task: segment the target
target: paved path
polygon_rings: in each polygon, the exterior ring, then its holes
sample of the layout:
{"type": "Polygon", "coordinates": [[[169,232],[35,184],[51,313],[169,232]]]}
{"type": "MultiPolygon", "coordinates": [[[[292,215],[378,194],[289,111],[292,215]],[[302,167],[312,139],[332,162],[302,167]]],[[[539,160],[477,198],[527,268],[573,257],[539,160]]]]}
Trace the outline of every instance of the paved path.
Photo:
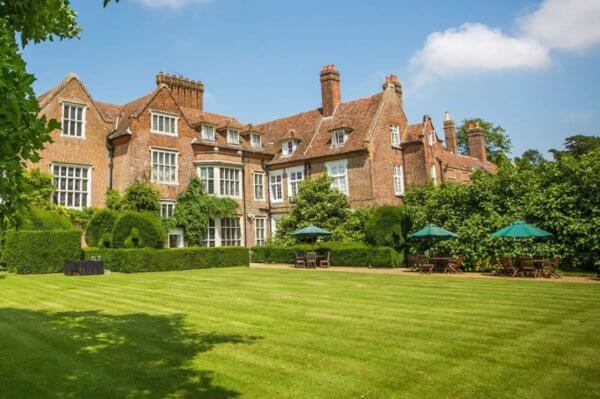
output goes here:
{"type": "Polygon", "coordinates": [[[301,268],[297,269],[288,264],[264,264],[252,263],[249,267],[259,269],[284,269],[295,270],[299,272],[349,272],[358,273],[381,274],[412,276],[421,276],[429,278],[449,277],[460,278],[471,278],[525,280],[560,282],[600,283],[600,279],[589,276],[563,276],[558,279],[541,278],[533,279],[530,277],[510,277],[496,276],[489,273],[472,272],[456,274],[442,273],[436,273],[429,275],[425,275],[413,272],[406,268],[381,268],[353,267],[335,266],[328,268],[306,269],[301,268]]]}

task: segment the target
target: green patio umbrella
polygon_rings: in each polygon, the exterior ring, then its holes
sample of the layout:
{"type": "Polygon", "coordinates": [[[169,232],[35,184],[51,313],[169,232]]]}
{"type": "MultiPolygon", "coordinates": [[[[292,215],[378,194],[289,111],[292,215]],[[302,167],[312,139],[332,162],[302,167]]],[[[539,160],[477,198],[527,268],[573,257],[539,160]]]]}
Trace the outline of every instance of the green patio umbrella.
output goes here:
{"type": "Polygon", "coordinates": [[[315,241],[317,237],[328,236],[332,235],[328,230],[320,228],[312,224],[308,226],[291,233],[291,235],[298,239],[305,238],[313,238],[315,241]]]}
{"type": "Polygon", "coordinates": [[[543,230],[519,220],[514,222],[507,226],[491,234],[494,237],[500,237],[523,238],[540,237],[540,238],[553,236],[550,232],[543,230]]]}
{"type": "Polygon", "coordinates": [[[458,235],[454,233],[444,229],[434,224],[430,224],[418,231],[408,235],[409,238],[445,238],[458,237],[458,235]]]}

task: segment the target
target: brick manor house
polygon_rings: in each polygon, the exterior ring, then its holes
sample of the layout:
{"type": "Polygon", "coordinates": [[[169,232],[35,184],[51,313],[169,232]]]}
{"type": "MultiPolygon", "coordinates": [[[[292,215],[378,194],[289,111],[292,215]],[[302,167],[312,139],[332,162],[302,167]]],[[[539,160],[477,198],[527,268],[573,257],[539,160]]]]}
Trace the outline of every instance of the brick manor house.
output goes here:
{"type": "MultiPolygon", "coordinates": [[[[352,208],[400,203],[407,187],[451,181],[468,182],[473,169],[495,170],[495,165],[487,161],[484,139],[478,124],[469,128],[469,156],[458,155],[455,123],[447,112],[443,123],[445,146],[439,137],[429,116],[425,115],[420,123],[409,124],[403,108],[402,87],[395,75],[387,76],[381,92],[371,96],[342,103],[339,73],[333,65],[326,65],[320,72],[322,107],[298,114],[258,124],[243,124],[233,117],[206,112],[203,106],[204,83],[159,72],[156,78],[157,88],[147,95],[121,106],[94,100],[77,75],[69,74],[60,84],[38,97],[42,114],[62,122],[62,129],[52,132],[53,142],[40,152],[41,161],[27,166],[47,171],[54,175],[55,192],[53,198],[56,203],[72,208],[103,207],[108,188],[124,191],[137,177],[148,176],[161,192],[161,215],[166,218],[173,213],[176,197],[195,175],[203,181],[208,194],[231,197],[239,201],[238,216],[211,221],[203,243],[207,246],[261,245],[275,232],[277,220],[288,212],[299,183],[306,178],[326,173],[333,177],[333,186],[347,195],[352,208]]],[[[169,246],[184,246],[182,232],[175,230],[169,233],[169,246]]]]}

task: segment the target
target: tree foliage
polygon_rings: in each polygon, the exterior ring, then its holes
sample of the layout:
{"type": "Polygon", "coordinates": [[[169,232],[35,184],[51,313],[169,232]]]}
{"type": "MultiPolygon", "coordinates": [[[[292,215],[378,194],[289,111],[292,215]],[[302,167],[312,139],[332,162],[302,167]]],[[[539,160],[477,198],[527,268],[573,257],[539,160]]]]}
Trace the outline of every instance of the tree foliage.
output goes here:
{"type": "Polygon", "coordinates": [[[168,222],[169,227],[183,227],[185,239],[188,246],[197,246],[201,244],[201,238],[206,232],[210,218],[226,217],[234,215],[238,207],[238,203],[230,198],[221,198],[205,194],[203,184],[196,176],[190,182],[186,190],[181,193],[178,197],[173,216],[168,222]]]}
{"type": "Polygon", "coordinates": [[[568,154],[578,157],[589,153],[595,150],[600,149],[600,136],[574,135],[566,138],[564,144],[565,148],[566,149],[562,151],[554,149],[549,151],[555,156],[553,157],[558,158],[563,155],[568,154]]]}
{"type": "MultiPolygon", "coordinates": [[[[36,162],[40,159],[38,153],[50,139],[50,132],[60,127],[56,120],[48,120],[39,114],[40,109],[32,85],[35,79],[33,75],[27,72],[26,65],[21,55],[19,46],[24,47],[33,42],[52,41],[56,38],[65,39],[76,37],[80,31],[76,21],[76,14],[70,7],[69,0],[1,0],[0,5],[0,197],[0,225],[8,225],[28,203],[28,197],[22,194],[25,187],[24,162],[36,162]]],[[[104,0],[104,6],[110,1],[104,0]]]]}
{"type": "Polygon", "coordinates": [[[507,159],[508,155],[512,149],[512,143],[510,137],[505,133],[505,129],[500,126],[484,120],[480,118],[471,118],[463,121],[457,132],[457,139],[458,151],[464,155],[468,155],[468,127],[470,122],[478,122],[483,132],[485,140],[488,159],[492,162],[497,163],[503,159],[507,159]]]}
{"type": "Polygon", "coordinates": [[[368,243],[377,246],[385,246],[392,247],[398,251],[403,251],[406,247],[406,236],[411,228],[411,223],[410,216],[407,214],[406,207],[392,206],[380,206],[374,210],[369,220],[364,226],[365,232],[365,238],[368,243]]]}
{"type": "MultiPolygon", "coordinates": [[[[475,269],[488,269],[493,259],[503,255],[515,255],[525,252],[547,255],[560,255],[566,266],[583,267],[600,266],[600,149],[579,157],[565,156],[554,162],[545,162],[531,168],[520,168],[508,162],[502,162],[497,173],[491,174],[479,171],[474,174],[470,185],[446,183],[438,188],[426,187],[410,191],[406,197],[406,203],[415,228],[420,228],[429,223],[434,223],[459,234],[459,238],[438,242],[431,247],[431,252],[463,254],[468,267],[475,269]],[[551,232],[554,236],[550,239],[537,241],[529,240],[498,239],[490,237],[490,233],[518,219],[523,220],[551,232]]],[[[411,246],[415,249],[419,242],[411,239],[411,246]]]]}
{"type": "Polygon", "coordinates": [[[332,233],[332,239],[338,241],[360,241],[363,236],[363,227],[368,217],[368,210],[352,212],[347,197],[336,189],[331,189],[331,178],[326,175],[319,175],[318,177],[304,180],[299,186],[297,195],[293,199],[294,206],[291,212],[278,221],[277,239],[287,243],[296,241],[290,234],[298,229],[306,227],[311,224],[327,229],[332,233]]]}
{"type": "MultiPolygon", "coordinates": [[[[116,204],[111,203],[109,208],[116,207],[122,210],[127,210],[141,212],[150,212],[158,215],[160,211],[160,193],[156,187],[147,180],[141,179],[143,180],[137,180],[126,189],[120,203],[116,204]]],[[[111,197],[111,202],[114,200],[111,197]]]]}

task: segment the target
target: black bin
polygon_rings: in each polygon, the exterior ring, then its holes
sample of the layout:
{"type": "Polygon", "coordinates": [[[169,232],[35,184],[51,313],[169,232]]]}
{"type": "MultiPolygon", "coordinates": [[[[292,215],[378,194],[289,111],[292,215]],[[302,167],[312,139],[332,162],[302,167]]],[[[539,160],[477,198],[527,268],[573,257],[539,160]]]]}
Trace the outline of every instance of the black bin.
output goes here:
{"type": "Polygon", "coordinates": [[[100,275],[104,274],[104,266],[103,261],[99,260],[86,260],[82,261],[73,261],[65,262],[64,269],[64,274],[69,276],[78,275],[100,275]]]}

